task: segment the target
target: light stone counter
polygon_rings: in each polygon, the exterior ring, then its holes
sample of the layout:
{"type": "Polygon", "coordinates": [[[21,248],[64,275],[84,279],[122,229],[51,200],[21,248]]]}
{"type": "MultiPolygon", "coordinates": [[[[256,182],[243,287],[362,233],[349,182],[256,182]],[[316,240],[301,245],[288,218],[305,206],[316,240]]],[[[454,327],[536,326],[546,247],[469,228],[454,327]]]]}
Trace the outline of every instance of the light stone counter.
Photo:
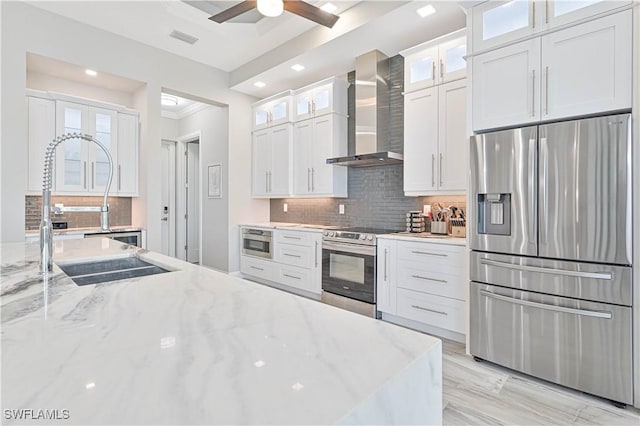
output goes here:
{"type": "Polygon", "coordinates": [[[105,239],[61,240],[55,243],[54,262],[78,258],[122,256],[138,253],[141,258],[174,271],[169,273],[109,283],[77,287],[57,266],[46,278],[38,273],[37,244],[5,244],[1,245],[2,363],[2,424],[358,424],[442,424],[441,342],[436,338],[144,250],[105,239]],[[15,421],[18,415],[48,420],[15,421]]]}
{"type": "Polygon", "coordinates": [[[434,235],[429,233],[404,233],[378,235],[377,238],[382,239],[388,239],[406,241],[420,242],[442,244],[462,246],[466,246],[467,244],[466,238],[447,236],[434,235]]]}

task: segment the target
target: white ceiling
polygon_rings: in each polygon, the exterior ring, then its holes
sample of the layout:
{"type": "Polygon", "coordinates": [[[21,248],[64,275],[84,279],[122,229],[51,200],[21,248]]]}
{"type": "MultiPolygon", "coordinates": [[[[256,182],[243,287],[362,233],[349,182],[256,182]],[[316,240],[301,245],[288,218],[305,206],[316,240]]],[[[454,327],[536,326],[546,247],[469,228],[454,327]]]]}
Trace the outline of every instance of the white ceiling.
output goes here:
{"type": "MultiPolygon", "coordinates": [[[[179,0],[162,1],[28,1],[32,5],[137,41],[229,72],[230,88],[261,98],[291,88],[296,88],[333,75],[341,75],[355,68],[355,56],[376,48],[391,57],[404,49],[463,27],[466,20],[463,8],[455,1],[351,1],[329,0],[339,7],[340,19],[333,28],[329,29],[287,12],[276,18],[262,18],[250,13],[240,19],[259,20],[255,23],[229,22],[218,24],[208,19],[210,14],[179,0]],[[168,36],[174,29],[200,39],[192,45],[168,36]],[[426,4],[433,4],[437,13],[421,19],[415,11],[426,4]],[[296,63],[304,65],[306,69],[298,73],[289,68],[296,63]],[[256,88],[253,83],[258,80],[268,84],[263,88],[256,88]]],[[[205,6],[222,10],[239,1],[215,1],[205,6]]],[[[315,5],[322,6],[328,1],[309,0],[315,5]]]]}

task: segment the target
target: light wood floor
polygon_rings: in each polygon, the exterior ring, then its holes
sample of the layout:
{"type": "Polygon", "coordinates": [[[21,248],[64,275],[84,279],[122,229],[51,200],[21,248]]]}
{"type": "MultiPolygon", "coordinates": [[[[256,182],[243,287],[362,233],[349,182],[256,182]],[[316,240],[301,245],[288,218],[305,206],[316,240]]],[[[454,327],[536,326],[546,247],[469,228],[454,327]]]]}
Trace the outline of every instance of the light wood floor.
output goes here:
{"type": "Polygon", "coordinates": [[[443,421],[445,425],[566,425],[573,424],[596,425],[640,425],[640,411],[632,407],[621,409],[602,399],[540,380],[485,362],[477,362],[464,353],[464,346],[457,343],[443,340],[443,421]]]}

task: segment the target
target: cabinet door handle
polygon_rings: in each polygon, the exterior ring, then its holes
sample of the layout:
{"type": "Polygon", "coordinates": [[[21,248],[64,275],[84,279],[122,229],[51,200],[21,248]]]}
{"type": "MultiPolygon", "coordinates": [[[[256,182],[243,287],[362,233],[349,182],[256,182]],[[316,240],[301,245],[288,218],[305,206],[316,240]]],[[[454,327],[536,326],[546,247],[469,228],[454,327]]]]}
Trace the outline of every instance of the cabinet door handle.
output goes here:
{"type": "Polygon", "coordinates": [[[94,189],[95,187],[95,163],[93,162],[91,162],[91,188],[94,189]]]}
{"type": "Polygon", "coordinates": [[[435,154],[432,154],[432,187],[435,187],[435,154]]]}
{"type": "Polygon", "coordinates": [[[311,101],[312,105],[312,112],[315,113],[316,109],[315,101],[313,100],[311,101]]]}
{"type": "Polygon", "coordinates": [[[549,66],[546,66],[545,69],[545,115],[548,115],[549,103],[549,66]]]}
{"type": "Polygon", "coordinates": [[[535,117],[535,70],[536,69],[532,70],[532,89],[531,96],[532,100],[531,105],[531,116],[534,117],[535,117]]]}
{"type": "Polygon", "coordinates": [[[249,267],[252,269],[261,270],[259,271],[264,271],[264,269],[262,268],[257,267],[253,266],[249,267]]]}
{"type": "Polygon", "coordinates": [[[432,78],[435,83],[436,77],[436,68],[435,61],[432,61],[432,78]]]}
{"type": "Polygon", "coordinates": [[[440,76],[442,80],[444,77],[444,65],[442,59],[440,59],[440,76]]]}
{"type": "Polygon", "coordinates": [[[388,258],[388,250],[389,249],[385,248],[384,253],[384,281],[386,282],[388,278],[387,260],[388,258]]]}
{"type": "Polygon", "coordinates": [[[265,192],[268,193],[268,171],[265,171],[265,192]]]}
{"type": "Polygon", "coordinates": [[[420,251],[413,251],[410,253],[417,254],[426,255],[442,257],[448,257],[448,255],[447,254],[437,253],[428,252],[420,251]]]}
{"type": "Polygon", "coordinates": [[[86,162],[87,161],[83,162],[83,171],[84,179],[83,188],[86,189],[87,189],[87,171],[86,162]]]}
{"type": "Polygon", "coordinates": [[[435,310],[427,308],[417,305],[410,305],[414,308],[418,309],[435,313],[447,316],[448,314],[447,312],[435,310]]]}
{"type": "Polygon", "coordinates": [[[314,177],[315,173],[315,169],[313,168],[311,168],[311,191],[314,192],[315,190],[315,181],[314,177]]]}
{"type": "Polygon", "coordinates": [[[308,168],[307,182],[308,192],[311,192],[311,177],[310,179],[311,170],[312,169],[308,168]]]}
{"type": "Polygon", "coordinates": [[[272,173],[273,172],[269,171],[269,191],[271,194],[272,190],[272,173]]]}
{"type": "Polygon", "coordinates": [[[315,244],[315,267],[318,267],[318,241],[316,241],[315,244]]]}
{"type": "Polygon", "coordinates": [[[310,99],[308,102],[308,115],[311,115],[312,113],[312,107],[310,99]]]}
{"type": "Polygon", "coordinates": [[[448,281],[440,279],[431,278],[418,275],[412,275],[413,278],[425,280],[438,282],[447,283],[448,281]]]}
{"type": "Polygon", "coordinates": [[[295,255],[287,253],[283,253],[283,256],[298,258],[302,258],[301,257],[300,255],[295,255]]]}
{"type": "Polygon", "coordinates": [[[120,192],[121,188],[121,165],[118,165],[118,189],[120,192]]]}
{"type": "Polygon", "coordinates": [[[283,274],[283,276],[294,279],[300,280],[302,278],[300,277],[287,274],[283,274]]]}
{"type": "Polygon", "coordinates": [[[443,179],[442,175],[443,171],[443,155],[444,154],[440,153],[439,162],[439,175],[440,185],[442,188],[443,184],[443,179]]]}
{"type": "Polygon", "coordinates": [[[535,29],[536,19],[536,5],[535,1],[532,1],[532,28],[535,29]]]}
{"type": "Polygon", "coordinates": [[[286,235],[284,235],[283,238],[286,239],[301,240],[301,238],[299,237],[294,237],[286,235]]]}
{"type": "Polygon", "coordinates": [[[545,24],[548,24],[549,20],[549,0],[545,0],[545,24]]]}

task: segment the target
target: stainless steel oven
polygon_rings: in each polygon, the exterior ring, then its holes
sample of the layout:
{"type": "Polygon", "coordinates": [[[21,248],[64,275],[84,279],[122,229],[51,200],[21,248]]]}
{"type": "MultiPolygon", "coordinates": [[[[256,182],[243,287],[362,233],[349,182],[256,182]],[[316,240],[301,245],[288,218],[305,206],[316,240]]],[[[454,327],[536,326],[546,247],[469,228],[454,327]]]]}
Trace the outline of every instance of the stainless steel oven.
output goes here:
{"type": "Polygon", "coordinates": [[[376,269],[376,246],[371,246],[330,241],[323,241],[322,252],[322,287],[324,291],[372,304],[376,303],[375,285],[376,269]]]}
{"type": "Polygon", "coordinates": [[[242,254],[250,256],[272,259],[273,255],[272,242],[273,232],[269,230],[258,229],[254,228],[242,228],[242,254]]]}

